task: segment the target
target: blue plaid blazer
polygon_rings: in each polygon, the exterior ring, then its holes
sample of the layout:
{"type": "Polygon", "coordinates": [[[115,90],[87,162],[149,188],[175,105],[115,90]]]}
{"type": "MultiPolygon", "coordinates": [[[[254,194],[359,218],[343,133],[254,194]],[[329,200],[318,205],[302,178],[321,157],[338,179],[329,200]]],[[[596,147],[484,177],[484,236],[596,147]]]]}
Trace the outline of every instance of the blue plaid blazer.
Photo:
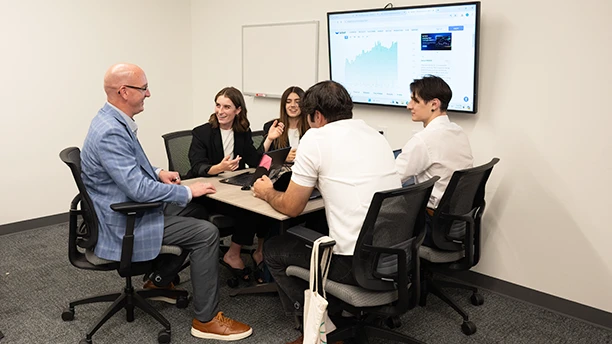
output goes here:
{"type": "MultiPolygon", "coordinates": [[[[159,201],[168,202],[184,206],[189,200],[189,192],[184,186],[161,183],[138,141],[119,112],[106,102],[92,121],[81,152],[82,177],[88,193],[92,200],[100,223],[98,239],[94,252],[98,257],[119,262],[121,255],[121,246],[126,224],[126,216],[111,209],[110,204],[133,201],[138,202],[152,202],[159,201]]],[[[163,237],[164,223],[163,207],[159,207],[137,218],[135,225],[133,261],[151,260],[159,254],[163,237]]]]}

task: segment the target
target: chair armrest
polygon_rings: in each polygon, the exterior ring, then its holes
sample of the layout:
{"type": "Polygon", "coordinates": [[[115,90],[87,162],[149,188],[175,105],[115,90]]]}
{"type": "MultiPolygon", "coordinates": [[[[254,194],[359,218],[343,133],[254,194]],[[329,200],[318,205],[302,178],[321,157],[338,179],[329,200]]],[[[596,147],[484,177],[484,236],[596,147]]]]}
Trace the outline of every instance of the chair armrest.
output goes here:
{"type": "MultiPolygon", "coordinates": [[[[311,247],[315,241],[319,238],[324,236],[323,234],[302,226],[297,226],[291,228],[287,230],[287,233],[292,235],[305,242],[311,247]]],[[[330,247],[335,245],[335,241],[333,240],[329,242],[321,243],[319,247],[323,248],[330,247]]]]}
{"type": "Polygon", "coordinates": [[[122,245],[121,258],[119,270],[119,274],[122,276],[128,276],[131,272],[131,267],[133,252],[135,219],[136,221],[136,214],[162,206],[163,202],[140,203],[136,202],[123,202],[123,203],[110,204],[111,209],[127,216],[126,226],[126,230],[122,240],[122,245]]]}
{"type": "Polygon", "coordinates": [[[111,209],[117,212],[120,212],[127,215],[129,213],[140,213],[163,205],[163,202],[137,203],[139,202],[124,202],[122,203],[110,204],[111,209]]]}

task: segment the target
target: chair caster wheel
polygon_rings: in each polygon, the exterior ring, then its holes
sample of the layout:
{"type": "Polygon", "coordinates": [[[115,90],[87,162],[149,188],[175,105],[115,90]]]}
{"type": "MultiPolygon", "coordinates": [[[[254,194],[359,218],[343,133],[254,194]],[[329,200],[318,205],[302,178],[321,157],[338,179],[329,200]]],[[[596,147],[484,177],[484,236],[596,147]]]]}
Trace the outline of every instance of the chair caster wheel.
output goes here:
{"type": "Polygon", "coordinates": [[[477,293],[473,293],[470,298],[471,303],[476,306],[479,306],[483,304],[484,302],[484,298],[481,294],[477,293]]]}
{"type": "Polygon", "coordinates": [[[75,312],[74,309],[71,309],[63,311],[61,316],[63,321],[70,321],[74,320],[74,316],[75,312]]]}
{"type": "Polygon", "coordinates": [[[161,344],[167,344],[171,342],[171,332],[166,330],[161,330],[158,334],[158,343],[161,344]]]}
{"type": "Polygon", "coordinates": [[[81,344],[92,344],[92,340],[83,339],[78,343],[81,344]]]}
{"type": "Polygon", "coordinates": [[[227,285],[231,288],[235,288],[239,286],[239,280],[236,278],[231,278],[227,280],[227,285]]]}
{"type": "Polygon", "coordinates": [[[385,324],[391,329],[393,329],[401,327],[401,320],[400,318],[396,316],[391,316],[393,317],[390,317],[385,320],[385,324]]]}
{"type": "Polygon", "coordinates": [[[176,301],[176,307],[180,309],[183,309],[188,307],[189,301],[188,297],[183,296],[179,296],[176,301]]]}
{"type": "Polygon", "coordinates": [[[476,333],[477,329],[475,324],[473,322],[469,321],[464,321],[461,327],[463,333],[468,336],[473,334],[476,333]]]}
{"type": "Polygon", "coordinates": [[[180,276],[178,274],[174,277],[173,282],[174,286],[176,286],[180,284],[181,282],[180,276]]]}

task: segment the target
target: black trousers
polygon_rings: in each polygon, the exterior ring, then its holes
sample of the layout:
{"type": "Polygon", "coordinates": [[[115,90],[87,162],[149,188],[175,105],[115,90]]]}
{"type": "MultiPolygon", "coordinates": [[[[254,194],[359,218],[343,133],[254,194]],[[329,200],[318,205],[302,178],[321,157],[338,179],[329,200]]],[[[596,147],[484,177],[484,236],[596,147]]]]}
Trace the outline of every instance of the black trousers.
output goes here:
{"type": "MultiPolygon", "coordinates": [[[[254,236],[257,235],[258,238],[266,238],[269,234],[271,228],[276,227],[275,221],[265,216],[235,207],[221,205],[217,202],[206,197],[193,198],[192,202],[196,203],[204,207],[209,214],[232,214],[227,216],[231,217],[234,222],[232,234],[232,242],[244,246],[252,245],[254,236]]],[[[224,233],[224,227],[219,229],[223,236],[231,233],[224,233]]]]}
{"type": "MultiPolygon", "coordinates": [[[[288,234],[278,236],[275,236],[266,241],[264,245],[264,260],[270,272],[277,284],[279,294],[284,311],[286,315],[291,316],[297,315],[302,316],[303,312],[304,292],[308,287],[308,282],[298,278],[287,276],[285,272],[286,268],[292,265],[310,269],[310,259],[312,250],[305,246],[304,242],[288,234]]],[[[333,254],[328,275],[328,279],[345,284],[358,285],[353,276],[352,267],[352,256],[343,256],[333,254]]],[[[328,294],[329,308],[336,307],[337,301],[328,294]]]]}

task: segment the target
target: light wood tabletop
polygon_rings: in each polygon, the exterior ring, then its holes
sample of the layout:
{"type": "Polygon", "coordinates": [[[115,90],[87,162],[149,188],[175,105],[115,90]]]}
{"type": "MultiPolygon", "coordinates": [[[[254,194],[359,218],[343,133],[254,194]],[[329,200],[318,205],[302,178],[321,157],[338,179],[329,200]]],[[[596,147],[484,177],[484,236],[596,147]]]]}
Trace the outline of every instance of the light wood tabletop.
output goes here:
{"type": "MultiPolygon", "coordinates": [[[[220,180],[248,171],[252,173],[253,169],[248,169],[232,172],[224,172],[214,177],[200,177],[181,181],[181,185],[187,185],[199,181],[212,183],[216,189],[216,193],[205,195],[209,198],[247,210],[281,221],[290,220],[290,217],[275,210],[265,201],[255,197],[251,190],[242,190],[240,186],[222,183],[221,184],[220,180]]],[[[324,208],[324,203],[322,197],[309,201],[301,215],[307,214],[324,208]]]]}

